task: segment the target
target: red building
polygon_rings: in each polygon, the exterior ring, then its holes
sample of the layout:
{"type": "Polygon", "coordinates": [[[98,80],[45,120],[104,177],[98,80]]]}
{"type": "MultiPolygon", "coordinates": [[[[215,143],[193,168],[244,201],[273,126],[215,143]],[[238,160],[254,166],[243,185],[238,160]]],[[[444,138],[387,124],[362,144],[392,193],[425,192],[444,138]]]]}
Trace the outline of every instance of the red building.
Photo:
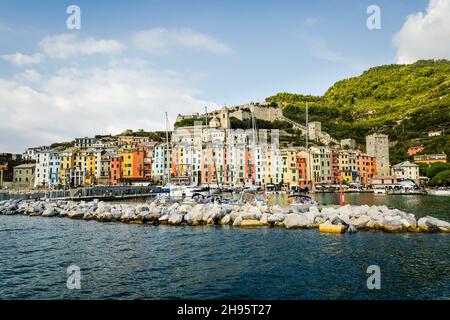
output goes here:
{"type": "Polygon", "coordinates": [[[412,156],[419,152],[423,151],[425,148],[425,147],[421,145],[422,146],[415,146],[408,148],[407,152],[409,156],[412,156]]]}
{"type": "Polygon", "coordinates": [[[303,188],[307,187],[308,186],[307,179],[307,159],[303,157],[300,157],[297,153],[296,162],[296,167],[298,174],[298,187],[303,188]]]}
{"type": "Polygon", "coordinates": [[[110,184],[115,185],[120,181],[121,177],[121,157],[119,156],[112,156],[110,162],[110,184]]]}

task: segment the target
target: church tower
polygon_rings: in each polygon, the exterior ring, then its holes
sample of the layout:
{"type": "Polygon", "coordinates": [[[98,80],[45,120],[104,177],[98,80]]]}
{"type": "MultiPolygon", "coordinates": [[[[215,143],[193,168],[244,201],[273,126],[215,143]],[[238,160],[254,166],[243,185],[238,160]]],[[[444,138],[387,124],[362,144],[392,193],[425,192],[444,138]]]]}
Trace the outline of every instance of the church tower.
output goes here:
{"type": "Polygon", "coordinates": [[[225,104],[225,106],[219,111],[219,117],[221,125],[220,126],[221,129],[228,129],[230,128],[229,117],[229,111],[225,104]]]}

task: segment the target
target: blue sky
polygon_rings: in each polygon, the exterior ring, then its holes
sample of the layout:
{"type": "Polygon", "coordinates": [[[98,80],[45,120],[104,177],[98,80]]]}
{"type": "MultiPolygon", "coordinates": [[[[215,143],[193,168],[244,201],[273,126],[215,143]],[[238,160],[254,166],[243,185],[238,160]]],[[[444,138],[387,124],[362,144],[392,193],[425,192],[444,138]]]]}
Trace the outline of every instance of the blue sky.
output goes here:
{"type": "MultiPolygon", "coordinates": [[[[59,113],[58,123],[69,116],[77,117],[79,106],[72,101],[78,96],[67,87],[61,87],[65,82],[75,90],[81,90],[79,97],[89,102],[99,114],[114,114],[93,129],[87,115],[83,115],[75,127],[64,125],[59,129],[42,118],[32,141],[25,135],[13,142],[0,140],[0,148],[15,149],[34,143],[46,143],[53,139],[66,139],[76,135],[90,135],[96,130],[105,133],[143,126],[147,129],[159,129],[160,119],[150,119],[168,109],[172,119],[179,113],[198,111],[206,104],[211,106],[232,105],[261,100],[278,92],[290,92],[321,95],[337,80],[357,75],[369,67],[403,61],[398,57],[416,57],[410,52],[417,44],[408,46],[414,36],[413,26],[406,30],[408,16],[422,11],[424,16],[428,6],[443,1],[436,10],[444,11],[449,9],[448,0],[425,0],[369,1],[362,0],[300,1],[118,1],[0,1],[0,80],[9,93],[13,89],[20,95],[6,97],[3,107],[4,113],[33,108],[49,114],[59,113]],[[66,27],[66,8],[73,3],[81,8],[81,31],[69,31],[66,27]],[[381,9],[381,30],[370,30],[366,27],[367,7],[376,3],[381,9]],[[148,98],[148,109],[133,109],[137,101],[126,101],[126,85],[136,81],[134,95],[142,95],[137,104],[148,98]],[[56,53],[62,42],[65,46],[72,41],[75,46],[86,47],[86,39],[91,39],[87,50],[72,48],[63,55],[56,53]],[[32,57],[33,62],[11,63],[12,55],[19,53],[32,57]],[[173,86],[180,98],[165,105],[163,92],[171,99],[170,91],[173,86]],[[136,112],[135,116],[123,117],[119,100],[124,108],[136,112]],[[114,88],[123,89],[122,96],[107,95],[107,88],[117,92],[114,88]],[[98,95],[92,96],[84,84],[99,88],[98,95]],[[21,90],[25,84],[33,96],[24,98],[21,90]],[[404,33],[395,46],[393,40],[399,31],[404,33]],[[146,110],[152,115],[145,122],[141,113],[146,110]],[[113,108],[108,109],[108,96],[114,97],[113,108]],[[53,108],[47,110],[45,105],[56,102],[53,108]],[[66,34],[68,39],[52,38],[66,34]],[[139,86],[148,79],[149,83],[139,86]]],[[[447,47],[437,53],[417,53],[418,58],[447,58],[447,47]]],[[[0,123],[0,134],[13,130],[0,123]]],[[[440,23],[439,29],[446,29],[448,25],[440,23]]],[[[0,115],[4,103],[0,101],[0,115]]],[[[14,140],[9,133],[6,138],[14,140]]],[[[450,12],[442,12],[448,17],[450,12]]]]}

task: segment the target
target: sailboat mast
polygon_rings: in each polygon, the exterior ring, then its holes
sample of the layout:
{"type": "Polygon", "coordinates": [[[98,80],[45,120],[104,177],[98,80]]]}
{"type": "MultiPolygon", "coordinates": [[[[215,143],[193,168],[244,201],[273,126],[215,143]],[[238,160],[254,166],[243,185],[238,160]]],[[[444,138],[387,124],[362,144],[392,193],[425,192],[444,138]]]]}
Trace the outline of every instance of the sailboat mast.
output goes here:
{"type": "Polygon", "coordinates": [[[256,143],[256,123],[253,109],[251,113],[252,119],[252,137],[253,141],[252,145],[253,153],[253,168],[255,172],[254,175],[254,182],[256,183],[256,143]]]}
{"type": "Polygon", "coordinates": [[[170,167],[169,148],[169,132],[168,134],[169,128],[168,113],[166,112],[165,111],[166,130],[166,150],[165,161],[167,185],[168,184],[170,183],[170,167]]]}
{"type": "MultiPolygon", "coordinates": [[[[314,180],[311,169],[313,164],[312,163],[311,154],[309,148],[309,109],[308,102],[306,102],[306,139],[305,144],[308,158],[307,165],[309,161],[309,166],[308,170],[310,178],[311,186],[311,192],[313,188],[313,180],[314,180]]],[[[308,185],[309,187],[309,182],[308,185]]]]}

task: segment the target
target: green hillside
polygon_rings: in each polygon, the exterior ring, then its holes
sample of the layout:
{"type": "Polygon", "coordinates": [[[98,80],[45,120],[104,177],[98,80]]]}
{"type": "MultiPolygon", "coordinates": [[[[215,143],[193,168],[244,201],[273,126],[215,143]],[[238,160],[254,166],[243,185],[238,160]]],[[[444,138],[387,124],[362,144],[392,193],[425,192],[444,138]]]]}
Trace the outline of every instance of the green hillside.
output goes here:
{"type": "Polygon", "coordinates": [[[445,152],[450,155],[450,135],[438,138],[439,142],[428,137],[428,131],[450,128],[450,61],[444,60],[423,60],[409,65],[388,65],[372,68],[366,71],[360,76],[338,81],[322,96],[315,96],[286,93],[280,93],[265,100],[269,102],[279,102],[283,107],[283,112],[285,116],[301,123],[305,123],[305,106],[308,102],[310,121],[321,121],[323,130],[329,133],[336,138],[354,138],[360,144],[365,144],[365,135],[375,132],[387,133],[392,142],[391,153],[391,161],[395,163],[407,159],[406,147],[420,143],[424,144],[428,152],[445,152]]]}

